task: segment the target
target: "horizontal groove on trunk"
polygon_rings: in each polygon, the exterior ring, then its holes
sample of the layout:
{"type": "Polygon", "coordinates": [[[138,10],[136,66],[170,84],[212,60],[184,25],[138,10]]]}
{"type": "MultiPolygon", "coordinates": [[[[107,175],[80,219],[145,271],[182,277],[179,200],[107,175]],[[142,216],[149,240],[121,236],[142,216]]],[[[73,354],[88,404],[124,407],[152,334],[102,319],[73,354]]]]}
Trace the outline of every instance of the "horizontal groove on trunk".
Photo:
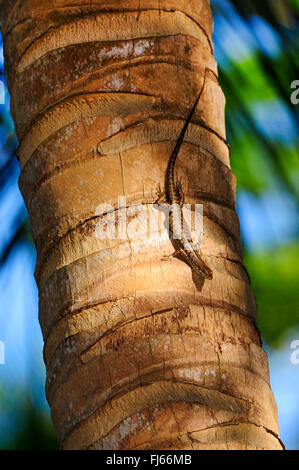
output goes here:
{"type": "MultiPolygon", "coordinates": [[[[90,256],[101,252],[101,247],[96,247],[92,249],[88,247],[84,250],[84,243],[79,253],[72,253],[72,258],[66,259],[59,264],[55,263],[52,259],[56,254],[60,250],[64,248],[65,243],[69,243],[84,233],[88,234],[86,238],[94,238],[97,225],[100,221],[105,221],[106,214],[92,217],[79,224],[65,233],[61,234],[59,238],[53,239],[52,243],[42,252],[39,253],[39,259],[36,267],[35,276],[38,285],[42,289],[50,276],[54,274],[59,270],[70,264],[77,262],[84,257],[90,256]],[[52,260],[54,264],[49,271],[49,266],[52,260]]],[[[230,257],[226,254],[211,253],[208,255],[226,259],[230,261],[242,262],[241,252],[237,243],[236,236],[224,225],[223,221],[218,219],[207,211],[204,216],[210,221],[215,224],[229,236],[232,240],[231,244],[236,250],[231,250],[230,257]]],[[[200,194],[196,204],[205,204],[205,208],[210,203],[232,212],[233,208],[211,196],[204,194],[200,194]]],[[[148,202],[150,194],[148,199],[142,200],[138,197],[134,198],[131,202],[125,209],[129,209],[137,204],[140,206],[150,209],[154,202],[148,202]]],[[[113,240],[113,248],[128,243],[128,240],[113,240]]],[[[124,210],[124,206],[120,209],[116,208],[110,214],[115,214],[116,224],[118,219],[118,213],[124,210]]],[[[188,196],[186,193],[186,204],[188,204],[188,196]]],[[[106,250],[103,246],[102,250],[106,250]]]]}
{"type": "Polygon", "coordinates": [[[206,40],[208,48],[211,48],[211,44],[207,34],[201,26],[183,12],[175,11],[171,12],[167,11],[147,10],[140,13],[148,18],[141,21],[136,21],[136,12],[123,11],[119,13],[110,12],[88,15],[51,29],[37,37],[28,45],[20,56],[16,66],[16,73],[21,72],[50,51],[73,44],[96,41],[111,40],[135,39],[140,37],[163,36],[173,35],[182,33],[189,34],[196,38],[206,40]],[[119,27],[115,30],[111,26],[113,22],[119,23],[119,27]],[[101,29],[97,27],[98,19],[101,23],[101,29]],[[176,21],[173,21],[172,15],[176,15],[176,21]],[[90,31],[87,35],[85,31],[90,31]],[[162,29],[161,33],[159,27],[162,29]]]}
{"type": "Polygon", "coordinates": [[[62,438],[62,448],[68,449],[68,442],[76,443],[79,437],[82,448],[88,446],[99,439],[104,437],[118,424],[130,416],[134,413],[141,412],[151,406],[167,402],[173,402],[196,403],[203,404],[213,409],[216,405],[218,409],[233,411],[237,414],[247,413],[248,407],[246,401],[232,397],[217,391],[203,388],[192,384],[175,382],[175,383],[162,381],[134,389],[124,394],[109,401],[90,416],[76,425],[68,435],[62,438]],[[99,424],[90,435],[90,420],[99,424]],[[118,410],[120,416],[116,420],[113,414],[114,407],[118,410]]]}
{"type": "MultiPolygon", "coordinates": [[[[40,81],[48,71],[49,77],[49,82],[43,83],[44,96],[39,96],[39,88],[34,88],[32,84],[28,83],[26,72],[19,74],[12,90],[12,111],[19,104],[18,100],[24,97],[19,92],[31,93],[31,102],[23,104],[24,109],[18,112],[25,114],[31,124],[27,125],[28,130],[32,125],[33,115],[42,115],[50,106],[54,106],[67,96],[73,95],[81,87],[90,92],[93,86],[96,90],[98,82],[116,73],[121,74],[132,73],[135,69],[161,65],[179,67],[183,73],[192,73],[201,71],[202,64],[183,56],[183,50],[175,51],[175,45],[180,41],[190,42],[190,38],[182,35],[163,37],[164,44],[161,44],[162,38],[157,44],[157,38],[140,38],[134,41],[123,42],[121,47],[119,43],[103,42],[97,43],[89,44],[83,52],[81,44],[71,46],[59,54],[65,54],[65,60],[71,61],[70,68],[64,76],[60,76],[60,67],[63,57],[56,58],[56,53],[54,58],[46,56],[41,64],[37,64],[32,72],[40,81]],[[88,65],[82,58],[84,52],[88,54],[94,54],[92,70],[88,65]],[[49,73],[48,68],[48,62],[53,62],[53,68],[49,73]],[[116,57],[114,50],[119,51],[116,57]],[[94,53],[98,49],[98,56],[94,53]]],[[[216,62],[211,60],[208,65],[218,82],[216,62]]]]}
{"type": "Polygon", "coordinates": [[[96,302],[85,302],[81,305],[76,307],[75,302],[63,306],[62,310],[57,312],[57,313],[46,325],[43,321],[43,335],[46,342],[50,331],[57,325],[59,329],[58,323],[65,318],[73,317],[79,313],[87,310],[96,306],[106,306],[110,303],[113,308],[113,303],[133,299],[134,306],[138,309],[142,308],[142,302],[146,305],[148,304],[148,310],[156,309],[156,304],[153,298],[153,295],[157,295],[161,296],[160,304],[161,309],[179,307],[189,305],[194,303],[203,306],[209,306],[222,309],[221,308],[236,312],[246,317],[255,319],[255,313],[254,309],[248,309],[249,305],[245,304],[245,308],[238,307],[238,306],[231,303],[220,300],[208,298],[195,292],[187,291],[181,291],[181,295],[178,295],[180,291],[167,291],[163,296],[163,292],[156,290],[146,296],[145,293],[143,299],[140,295],[125,296],[117,298],[109,298],[100,300],[96,302]],[[173,295],[172,305],[169,305],[169,294],[173,295]]]}
{"type": "MultiPolygon", "coordinates": [[[[154,431],[148,441],[143,440],[142,444],[134,446],[133,450],[150,450],[154,448],[156,450],[164,449],[173,450],[210,450],[214,449],[219,450],[284,450],[285,448],[278,435],[268,430],[262,426],[258,426],[254,423],[232,420],[232,421],[211,426],[203,429],[195,430],[191,432],[179,432],[169,433],[168,437],[163,439],[156,436],[154,431]]],[[[86,450],[111,450],[113,444],[113,449],[120,450],[128,449],[119,438],[121,434],[122,423],[106,437],[86,448],[86,450]]]]}
{"type": "MultiPolygon", "coordinates": [[[[26,195],[29,205],[34,194],[39,188],[43,184],[55,176],[59,175],[68,169],[94,158],[105,157],[118,151],[122,152],[136,146],[136,141],[129,139],[126,143],[125,140],[132,132],[137,131],[137,140],[141,146],[149,143],[158,142],[168,142],[166,141],[176,142],[176,136],[169,135],[169,129],[167,133],[166,126],[170,123],[179,133],[184,122],[181,118],[175,117],[166,119],[162,116],[151,116],[145,120],[137,122],[132,125],[127,127],[113,135],[103,141],[98,140],[91,149],[89,146],[87,154],[73,155],[72,159],[56,164],[54,169],[50,172],[44,174],[35,180],[35,184],[26,195]],[[142,126],[146,127],[146,134],[142,136],[143,129],[142,126]],[[142,138],[138,139],[140,133],[142,138]]],[[[229,164],[218,159],[220,158],[212,152],[212,148],[205,147],[196,136],[198,127],[200,132],[212,132],[218,138],[223,141],[221,136],[209,129],[201,122],[190,124],[190,133],[187,134],[183,145],[187,143],[207,152],[211,157],[219,161],[230,170],[229,164]]],[[[20,186],[25,179],[28,189],[28,184],[26,180],[26,172],[32,172],[32,164],[31,160],[34,160],[36,150],[24,166],[20,178],[20,186]]]]}
{"type": "MultiPolygon", "coordinates": [[[[99,91],[88,92],[84,91],[71,95],[65,97],[45,110],[36,118],[32,122],[21,139],[18,151],[22,169],[34,152],[48,138],[70,124],[82,121],[85,117],[110,116],[116,114],[125,116],[139,112],[146,112],[151,113],[149,117],[154,118],[156,113],[163,108],[163,112],[167,111],[167,106],[172,106],[174,103],[163,103],[162,95],[154,94],[139,93],[128,91],[114,91],[116,90],[104,91],[99,91]]],[[[224,136],[216,130],[212,128],[202,119],[198,119],[196,124],[212,134],[222,142],[229,150],[229,146],[224,136]]],[[[173,114],[171,108],[169,113],[173,114]]],[[[228,160],[224,163],[228,164],[228,160]]]]}
{"type": "MultiPolygon", "coordinates": [[[[78,346],[72,354],[77,354],[77,357],[82,352],[105,336],[115,332],[119,329],[139,321],[143,321],[148,318],[154,319],[157,315],[164,315],[173,311],[173,307],[164,308],[163,310],[144,312],[139,312],[136,318],[133,307],[128,318],[122,319],[118,317],[107,320],[107,315],[116,308],[116,302],[108,302],[103,304],[90,306],[78,312],[74,312],[71,314],[58,320],[49,330],[49,335],[45,338],[44,353],[45,362],[48,368],[49,378],[53,375],[53,370],[55,367],[55,355],[64,356],[64,351],[68,351],[68,345],[77,340],[78,346]],[[90,333],[90,338],[87,343],[84,339],[85,332],[90,333]],[[82,323],[85,317],[88,320],[86,326],[82,330],[82,323]]],[[[221,336],[231,338],[232,341],[240,341],[241,331],[238,337],[236,337],[237,326],[243,322],[254,325],[253,331],[251,341],[261,345],[261,341],[256,328],[255,320],[249,316],[243,315],[238,311],[231,310],[228,306],[224,307],[208,305],[208,303],[201,302],[199,306],[203,309],[203,313],[207,309],[213,312],[218,312],[218,321],[220,316],[228,317],[235,325],[232,329],[233,335],[231,337],[231,333],[221,333],[221,336]]],[[[175,312],[186,309],[190,310],[190,306],[181,306],[174,309],[175,312]]],[[[123,299],[123,304],[127,300],[128,304],[130,299],[123,299]]],[[[194,330],[200,332],[200,328],[194,330]]],[[[59,373],[65,373],[61,369],[59,373]]],[[[191,330],[195,328],[190,326],[191,330]]]]}
{"type": "MultiPolygon", "coordinates": [[[[97,81],[113,76],[117,72],[125,72],[123,73],[131,72],[139,67],[159,65],[178,67],[185,73],[187,69],[195,73],[194,69],[185,67],[183,63],[177,62],[170,57],[166,58],[156,56],[151,59],[134,59],[124,62],[117,62],[107,67],[103,66],[100,67],[100,73],[97,69],[94,73],[88,73],[77,80],[72,80],[72,90],[64,90],[62,89],[60,94],[62,97],[52,101],[43,108],[39,109],[38,112],[34,111],[34,117],[32,120],[28,119],[31,116],[27,112],[27,122],[28,120],[27,128],[22,134],[22,140],[29,135],[35,123],[39,123],[42,118],[47,119],[47,112],[51,111],[66,102],[75,98],[81,98],[88,94],[92,94],[101,93],[96,90],[97,86],[97,81]],[[81,93],[80,89],[80,83],[83,89],[81,93]],[[86,85],[88,82],[88,88],[85,90],[86,85]],[[95,90],[92,90],[93,82],[95,90]],[[77,88],[79,91],[73,91],[77,88]]],[[[123,90],[127,94],[139,95],[129,90],[123,90]]],[[[109,90],[103,90],[102,93],[109,94],[109,90]]],[[[224,138],[220,136],[221,139],[228,145],[224,138]]],[[[156,95],[147,95],[146,92],[144,95],[153,97],[156,95]]]]}
{"type": "MultiPolygon", "coordinates": [[[[104,319],[98,325],[84,331],[81,330],[66,337],[55,343],[54,349],[50,352],[47,350],[48,342],[45,343],[45,359],[48,371],[47,385],[46,388],[48,397],[50,401],[51,391],[52,385],[55,394],[61,382],[66,383],[70,376],[82,366],[103,355],[112,350],[116,350],[123,342],[130,341],[136,336],[136,341],[144,339],[149,335],[162,334],[162,330],[165,334],[175,334],[180,335],[184,332],[189,335],[202,336],[204,330],[208,338],[216,340],[212,334],[207,335],[206,327],[203,329],[196,325],[186,324],[182,321],[181,315],[191,319],[191,312],[189,307],[183,307],[179,308],[172,308],[156,312],[150,312],[137,318],[129,318],[108,328],[104,319]],[[65,366],[62,370],[59,365],[62,358],[65,366]],[[84,334],[89,336],[88,343],[84,338],[84,334]],[[175,326],[171,321],[175,321],[175,326]]],[[[243,339],[243,341],[235,335],[222,335],[229,342],[234,342],[242,345],[247,348],[249,344],[254,343],[260,346],[261,342],[257,331],[253,330],[253,334],[243,339]]],[[[232,317],[236,322],[237,314],[218,307],[205,306],[210,310],[212,309],[218,313],[218,317],[224,315],[230,316],[232,323],[232,317]]],[[[244,328],[249,325],[256,326],[254,320],[245,316],[238,319],[238,323],[243,324],[244,328]]],[[[238,328],[236,323],[234,328],[238,328]]],[[[220,335],[217,340],[220,341],[220,335]]]]}
{"type": "Polygon", "coordinates": [[[45,114],[36,119],[31,128],[19,145],[18,153],[21,163],[22,168],[33,153],[44,141],[47,138],[69,124],[81,120],[86,116],[90,117],[100,115],[107,116],[112,116],[118,113],[126,115],[133,112],[143,112],[150,111],[155,103],[155,97],[144,94],[121,92],[113,91],[107,93],[101,91],[88,94],[82,93],[66,98],[46,111],[45,114]]]}

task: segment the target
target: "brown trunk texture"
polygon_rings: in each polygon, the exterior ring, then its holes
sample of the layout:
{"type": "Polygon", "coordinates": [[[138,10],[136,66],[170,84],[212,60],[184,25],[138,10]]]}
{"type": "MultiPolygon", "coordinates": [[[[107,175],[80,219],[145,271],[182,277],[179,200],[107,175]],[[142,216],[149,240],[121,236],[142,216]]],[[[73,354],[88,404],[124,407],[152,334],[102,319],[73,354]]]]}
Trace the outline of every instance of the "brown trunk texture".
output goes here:
{"type": "Polygon", "coordinates": [[[6,76],[11,96],[11,109],[19,142],[18,156],[21,166],[20,187],[27,206],[37,250],[36,280],[39,288],[39,316],[45,342],[44,357],[47,369],[46,394],[62,449],[281,449],[276,406],[269,384],[268,362],[256,326],[256,306],[248,275],[243,263],[238,220],[235,210],[235,180],[230,167],[224,115],[225,100],[219,84],[212,43],[212,18],[208,0],[0,0],[1,24],[5,47],[6,76]],[[174,250],[168,236],[138,231],[137,206],[149,210],[154,202],[158,185],[163,186],[168,160],[187,115],[201,89],[202,94],[177,160],[176,172],[182,179],[186,204],[203,204],[204,228],[201,256],[214,273],[213,281],[199,279],[183,260],[160,261],[174,250]],[[98,224],[105,224],[113,213],[119,227],[123,210],[119,206],[119,196],[137,233],[121,238],[101,239],[97,234],[98,224]]]}

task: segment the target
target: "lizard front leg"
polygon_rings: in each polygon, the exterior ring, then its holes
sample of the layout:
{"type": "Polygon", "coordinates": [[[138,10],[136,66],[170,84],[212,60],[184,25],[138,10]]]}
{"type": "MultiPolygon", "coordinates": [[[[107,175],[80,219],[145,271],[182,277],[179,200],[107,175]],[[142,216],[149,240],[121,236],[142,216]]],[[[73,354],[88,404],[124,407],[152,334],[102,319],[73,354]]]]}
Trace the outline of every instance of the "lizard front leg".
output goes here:
{"type": "Polygon", "coordinates": [[[162,190],[160,185],[159,183],[156,193],[157,197],[157,201],[156,199],[155,204],[158,204],[164,202],[165,204],[166,200],[166,196],[165,191],[162,190]]]}
{"type": "Polygon", "coordinates": [[[170,255],[166,255],[161,258],[162,261],[170,261],[177,256],[180,252],[180,250],[176,250],[175,252],[170,255]]]}

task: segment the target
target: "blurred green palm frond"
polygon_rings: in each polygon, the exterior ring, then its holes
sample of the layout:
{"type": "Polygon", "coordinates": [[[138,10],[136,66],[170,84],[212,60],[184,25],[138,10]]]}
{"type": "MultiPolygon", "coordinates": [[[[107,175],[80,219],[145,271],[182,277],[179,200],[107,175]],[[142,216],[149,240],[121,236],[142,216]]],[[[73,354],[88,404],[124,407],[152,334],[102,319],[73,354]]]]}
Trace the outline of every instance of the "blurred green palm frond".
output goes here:
{"type": "Polygon", "coordinates": [[[299,244],[294,244],[280,247],[265,253],[245,255],[245,262],[252,278],[252,286],[256,295],[258,309],[261,314],[258,315],[258,325],[262,333],[263,340],[274,347],[280,347],[284,339],[285,334],[290,330],[298,328],[299,322],[299,314],[298,310],[299,300],[299,291],[298,287],[299,271],[299,244]]]}
{"type": "Polygon", "coordinates": [[[298,203],[299,199],[299,108],[291,103],[291,83],[299,78],[299,54],[298,1],[260,0],[212,0],[215,22],[215,47],[218,57],[221,84],[227,100],[226,118],[228,137],[232,150],[231,162],[238,181],[238,188],[247,190],[257,194],[272,187],[278,186],[291,193],[298,203]]]}
{"type": "Polygon", "coordinates": [[[240,13],[240,14],[246,18],[254,14],[257,14],[266,20],[276,29],[281,25],[291,29],[295,29],[299,13],[299,0],[233,0],[231,2],[240,13]]]}
{"type": "MultiPolygon", "coordinates": [[[[288,195],[299,205],[299,105],[295,105],[291,102],[292,82],[299,79],[299,0],[275,0],[211,0],[215,23],[214,43],[219,67],[220,82],[227,100],[226,113],[227,132],[232,151],[231,158],[232,169],[236,175],[239,192],[247,191],[260,198],[267,191],[275,190],[288,195]]],[[[248,252],[244,257],[252,279],[252,284],[258,304],[258,319],[263,338],[269,344],[278,347],[288,330],[299,326],[298,306],[299,302],[298,286],[299,270],[299,245],[295,238],[292,244],[278,246],[269,248],[263,252],[248,252]]],[[[246,219],[246,214],[242,214],[242,220],[246,219]]],[[[273,201],[273,213],[276,209],[273,201]]],[[[296,225],[293,220],[289,222],[296,225]]]]}

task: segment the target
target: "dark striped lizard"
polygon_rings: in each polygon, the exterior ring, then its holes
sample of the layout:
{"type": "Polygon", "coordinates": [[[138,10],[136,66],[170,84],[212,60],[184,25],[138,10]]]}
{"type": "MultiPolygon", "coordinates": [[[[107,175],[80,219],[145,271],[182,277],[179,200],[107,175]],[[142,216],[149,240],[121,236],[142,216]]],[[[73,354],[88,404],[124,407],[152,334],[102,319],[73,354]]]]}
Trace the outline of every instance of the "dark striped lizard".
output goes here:
{"type": "MultiPolygon", "coordinates": [[[[213,278],[213,274],[211,270],[204,262],[197,251],[193,247],[193,243],[190,236],[186,234],[182,228],[184,224],[183,219],[179,217],[181,227],[176,227],[174,213],[174,209],[170,206],[169,217],[169,235],[176,250],[173,254],[162,258],[163,261],[169,260],[177,256],[182,257],[188,264],[196,274],[205,279],[211,280],[213,278]],[[179,238],[174,235],[180,234],[179,238]]],[[[184,201],[184,197],[181,182],[175,180],[174,172],[176,160],[185,136],[187,130],[201,96],[204,86],[204,84],[192,108],[177,141],[168,163],[165,180],[165,190],[163,193],[159,187],[158,192],[158,198],[157,202],[161,202],[163,199],[171,206],[177,204],[182,208],[184,201]]]]}

